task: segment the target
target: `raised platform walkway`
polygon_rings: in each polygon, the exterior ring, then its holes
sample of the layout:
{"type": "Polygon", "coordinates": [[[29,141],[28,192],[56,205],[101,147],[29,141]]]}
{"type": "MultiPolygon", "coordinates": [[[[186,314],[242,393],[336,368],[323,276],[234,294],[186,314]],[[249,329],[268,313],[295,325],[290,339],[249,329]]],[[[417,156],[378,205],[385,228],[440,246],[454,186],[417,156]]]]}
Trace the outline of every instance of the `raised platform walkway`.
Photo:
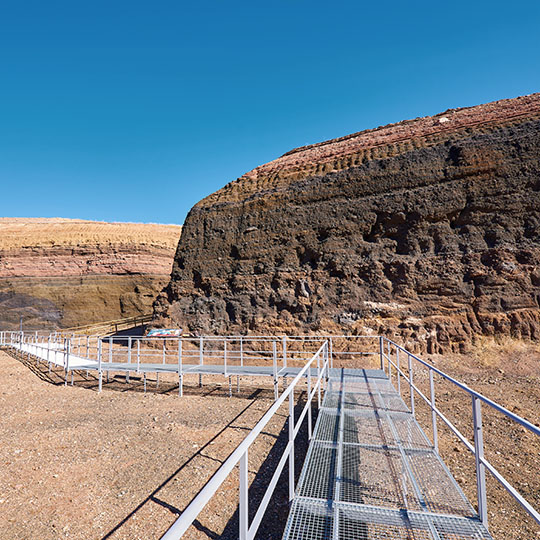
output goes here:
{"type": "Polygon", "coordinates": [[[283,540],[370,540],[374,539],[411,540],[469,540],[492,539],[485,527],[404,402],[381,370],[344,370],[332,371],[294,498],[283,540]]]}

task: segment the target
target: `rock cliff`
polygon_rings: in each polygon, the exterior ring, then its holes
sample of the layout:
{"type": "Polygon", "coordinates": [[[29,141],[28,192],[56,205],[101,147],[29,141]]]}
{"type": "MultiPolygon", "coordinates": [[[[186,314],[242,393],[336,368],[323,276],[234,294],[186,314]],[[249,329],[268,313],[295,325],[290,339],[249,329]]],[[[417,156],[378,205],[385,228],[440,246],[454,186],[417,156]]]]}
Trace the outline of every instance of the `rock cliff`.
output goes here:
{"type": "Polygon", "coordinates": [[[156,296],[169,280],[174,253],[181,227],[148,224],[106,223],[59,219],[26,219],[0,218],[0,328],[17,328],[22,314],[24,328],[64,328],[151,312],[151,305],[156,296]]]}
{"type": "Polygon", "coordinates": [[[540,339],[540,93],[469,108],[450,110],[435,116],[406,121],[297,149],[252,171],[197,204],[188,215],[177,250],[170,283],[155,305],[156,313],[193,330],[206,332],[259,331],[386,333],[420,343],[419,348],[432,352],[465,350],[475,335],[509,334],[531,339],[540,339]]]}

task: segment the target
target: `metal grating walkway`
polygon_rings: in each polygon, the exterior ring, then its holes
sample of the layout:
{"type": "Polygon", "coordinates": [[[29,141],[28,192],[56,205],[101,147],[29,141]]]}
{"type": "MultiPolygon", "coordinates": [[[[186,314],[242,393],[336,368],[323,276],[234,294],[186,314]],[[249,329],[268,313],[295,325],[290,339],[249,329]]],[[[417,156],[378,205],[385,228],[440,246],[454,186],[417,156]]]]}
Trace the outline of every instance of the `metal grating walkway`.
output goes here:
{"type": "Polygon", "coordinates": [[[284,540],[475,540],[492,538],[415,419],[384,373],[378,370],[332,370],[323,402],[297,488],[284,535],[284,540]]]}

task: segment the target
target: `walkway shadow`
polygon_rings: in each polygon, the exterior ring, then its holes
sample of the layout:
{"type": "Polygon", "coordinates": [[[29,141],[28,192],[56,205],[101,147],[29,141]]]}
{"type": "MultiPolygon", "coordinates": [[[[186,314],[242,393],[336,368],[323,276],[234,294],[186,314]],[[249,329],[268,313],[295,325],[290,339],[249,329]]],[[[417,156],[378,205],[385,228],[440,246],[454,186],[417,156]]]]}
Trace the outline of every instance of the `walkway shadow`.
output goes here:
{"type": "MultiPolygon", "coordinates": [[[[261,540],[281,540],[283,535],[290,508],[288,497],[289,491],[289,482],[288,477],[289,471],[287,462],[281,474],[272,497],[262,520],[255,538],[261,540]]],[[[268,455],[258,470],[249,488],[249,522],[253,519],[263,498],[271,478],[288,443],[289,437],[289,425],[287,420],[268,455]]],[[[306,416],[295,440],[295,486],[297,486],[301,471],[307,452],[309,444],[306,416]]],[[[237,540],[239,536],[239,513],[237,509],[220,535],[210,531],[209,539],[219,538],[221,540],[237,540]]],[[[306,392],[302,392],[294,411],[294,417],[298,418],[305,404],[306,392]]],[[[312,409],[314,425],[317,417],[317,410],[315,405],[312,409]]]]}
{"type": "Polygon", "coordinates": [[[245,407],[226,425],[213,437],[210,439],[186,461],[172,473],[127,515],[108,532],[103,536],[101,540],[106,540],[112,537],[127,522],[148,503],[156,503],[166,508],[174,514],[180,514],[181,510],[169,504],[158,497],[159,492],[164,488],[184,469],[193,461],[198,457],[204,456],[204,451],[228,429],[233,428],[236,421],[249,409],[255,404],[255,398],[259,397],[260,391],[257,390],[250,395],[252,401],[245,407]]]}
{"type": "Polygon", "coordinates": [[[54,366],[49,370],[47,362],[43,361],[38,362],[32,357],[29,358],[27,354],[13,349],[3,347],[2,350],[7,354],[20,362],[43,381],[55,385],[63,385],[65,381],[64,378],[64,370],[58,371],[58,366],[54,366]]]}
{"type": "MultiPolygon", "coordinates": [[[[153,491],[100,540],[109,540],[138,512],[148,503],[158,504],[176,516],[180,515],[184,509],[177,508],[159,496],[160,492],[186,467],[198,457],[210,458],[205,452],[216,439],[228,429],[241,428],[249,432],[248,428],[235,426],[235,422],[254,404],[253,400],[232,420],[153,491]]],[[[288,464],[283,470],[260,526],[256,538],[267,540],[281,540],[289,512],[288,491],[288,464]]],[[[273,474],[285,448],[288,442],[288,421],[286,421],[269,453],[256,473],[249,490],[250,520],[252,520],[263,497],[270,479],[273,474]]],[[[197,519],[193,522],[193,526],[210,540],[238,540],[239,513],[237,509],[228,522],[221,534],[210,529],[197,519]]],[[[305,420],[303,427],[298,433],[295,446],[295,483],[297,483],[309,443],[307,432],[307,425],[305,420]]],[[[300,397],[299,403],[295,407],[295,417],[299,416],[304,405],[305,391],[300,397]]],[[[313,423],[316,419],[316,408],[313,408],[313,423]]],[[[259,397],[260,392],[256,391],[250,397],[259,397]]],[[[228,458],[218,461],[220,465],[228,458]]]]}

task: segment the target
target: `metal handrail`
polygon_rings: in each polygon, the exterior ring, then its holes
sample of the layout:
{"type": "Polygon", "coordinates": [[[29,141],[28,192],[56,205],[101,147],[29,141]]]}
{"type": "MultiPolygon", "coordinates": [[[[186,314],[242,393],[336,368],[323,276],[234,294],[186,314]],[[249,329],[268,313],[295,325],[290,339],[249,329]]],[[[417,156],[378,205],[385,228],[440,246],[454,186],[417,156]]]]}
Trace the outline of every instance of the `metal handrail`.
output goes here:
{"type": "MultiPolygon", "coordinates": [[[[309,388],[311,388],[311,367],[315,359],[319,360],[324,349],[324,366],[319,368],[316,386],[309,392],[309,400],[298,421],[303,421],[307,413],[311,418],[311,402],[316,392],[320,392],[323,375],[332,365],[333,357],[364,354],[379,354],[381,370],[387,366],[390,381],[392,377],[392,368],[397,371],[397,392],[401,392],[402,379],[409,387],[411,412],[415,415],[415,395],[425,402],[431,411],[433,446],[438,453],[437,419],[441,420],[475,457],[477,484],[478,512],[483,523],[487,528],[487,502],[485,476],[486,470],[496,479],[534,520],[540,524],[540,514],[510,483],[484,455],[483,427],[481,407],[482,403],[520,425],[536,436],[540,436],[540,428],[447,374],[391,340],[383,336],[325,336],[328,338],[318,351],[306,364],[279,398],[276,391],[275,407],[294,393],[294,386],[307,373],[309,388]],[[471,399],[473,422],[474,442],[470,441],[437,406],[433,377],[435,373],[469,395],[471,399]],[[378,340],[379,352],[333,351],[333,341],[346,338],[378,340]],[[414,361],[427,368],[429,375],[429,395],[423,392],[414,381],[414,361]],[[407,362],[401,361],[404,356],[407,362]]],[[[267,359],[273,359],[273,365],[277,368],[276,344],[283,340],[283,362],[286,366],[286,354],[294,354],[285,344],[290,345],[296,340],[310,343],[324,338],[322,336],[292,337],[247,336],[207,337],[201,336],[197,338],[183,337],[174,339],[179,345],[178,369],[181,374],[183,359],[197,359],[202,351],[186,349],[182,351],[180,344],[186,342],[218,342],[229,343],[237,339],[245,345],[250,341],[254,342],[261,341],[273,343],[273,351],[265,350],[250,351],[240,346],[240,358],[247,358],[251,355],[264,354],[267,359]]],[[[66,374],[71,369],[69,360],[71,343],[69,337],[58,334],[51,348],[51,336],[46,342],[35,334],[25,335],[19,332],[0,332],[0,344],[20,347],[25,346],[24,352],[29,354],[30,347],[40,350],[54,351],[65,356],[64,367],[66,374]]],[[[237,359],[235,348],[227,346],[227,363],[237,359]]],[[[219,351],[212,349],[203,352],[206,358],[219,357],[219,351]]],[[[97,340],[100,369],[102,359],[101,338],[93,338],[97,340]]],[[[300,423],[295,427],[292,422],[292,442],[298,432],[300,423]]],[[[247,454],[232,454],[239,457],[235,464],[241,459],[247,460],[247,454]]],[[[278,467],[283,468],[287,459],[283,456],[278,467]]],[[[306,351],[293,351],[298,355],[306,354],[306,351]]],[[[290,441],[285,454],[292,449],[290,441]]],[[[244,483],[241,492],[246,492],[244,483]]],[[[275,379],[277,369],[273,369],[275,379]]],[[[156,353],[148,354],[161,354],[156,348],[156,353]]],[[[169,353],[174,356],[174,349],[169,353]]]]}
{"type": "Polygon", "coordinates": [[[289,464],[289,499],[294,495],[294,439],[311,403],[327,372],[328,366],[328,342],[325,342],[301,370],[252,430],[214,474],[198,494],[185,509],[176,521],[161,538],[161,540],[176,540],[181,538],[235,467],[240,463],[240,492],[239,511],[240,515],[239,534],[240,540],[250,540],[254,538],[279,477],[288,458],[289,464]],[[250,527],[248,516],[248,485],[247,464],[249,448],[287,398],[289,398],[289,441],[286,447],[261,503],[250,527]],[[295,427],[294,419],[294,389],[313,364],[324,353],[324,364],[319,369],[318,377],[295,427]]]}
{"type": "Polygon", "coordinates": [[[399,375],[403,377],[409,386],[411,401],[411,411],[414,415],[414,391],[426,402],[432,413],[433,448],[438,452],[436,417],[440,418],[475,457],[478,511],[481,520],[487,529],[488,524],[487,501],[485,474],[486,468],[491,474],[535,521],[540,525],[540,512],[536,510],[484,456],[484,448],[481,406],[482,402],[503,415],[524,427],[534,434],[540,437],[540,428],[452,377],[404,348],[388,338],[381,336],[380,343],[381,369],[384,369],[384,359],[388,366],[388,374],[391,378],[391,365],[396,369],[398,380],[398,387],[400,386],[399,375]],[[433,381],[433,373],[437,374],[467,393],[471,396],[473,421],[474,444],[469,441],[435,405],[435,393],[433,381]],[[413,382],[413,367],[411,363],[411,359],[415,360],[429,370],[430,397],[426,396],[413,382]],[[400,365],[400,351],[408,356],[408,374],[404,373],[400,365]],[[396,351],[396,363],[391,359],[391,349],[392,345],[396,351]],[[384,350],[383,342],[388,345],[387,353],[384,350]]]}

